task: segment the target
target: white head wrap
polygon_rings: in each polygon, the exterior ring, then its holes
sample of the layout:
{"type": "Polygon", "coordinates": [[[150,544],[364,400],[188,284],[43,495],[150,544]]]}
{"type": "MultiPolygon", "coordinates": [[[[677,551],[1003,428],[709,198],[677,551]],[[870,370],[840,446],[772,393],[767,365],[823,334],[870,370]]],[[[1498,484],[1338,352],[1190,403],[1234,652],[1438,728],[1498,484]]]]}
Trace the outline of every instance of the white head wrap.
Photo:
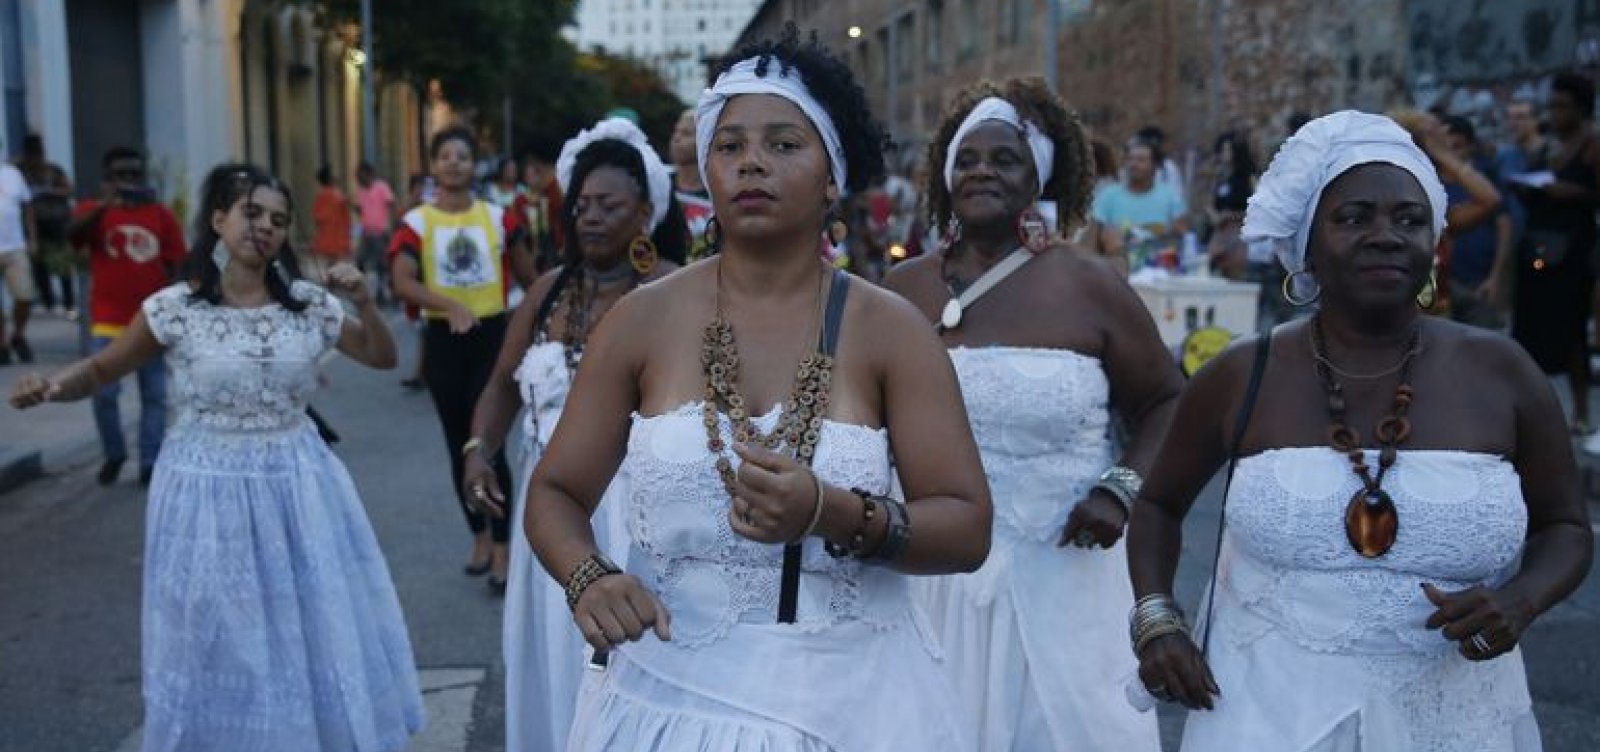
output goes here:
{"type": "Polygon", "coordinates": [[[1359,165],[1373,163],[1393,164],[1412,174],[1423,187],[1432,210],[1434,244],[1444,233],[1447,204],[1445,190],[1429,157],[1415,144],[1409,133],[1388,117],[1348,110],[1317,118],[1304,125],[1280,147],[1249,201],[1240,237],[1264,256],[1269,252],[1291,273],[1303,271],[1313,216],[1322,191],[1341,174],[1359,165]]]}
{"type": "Polygon", "coordinates": [[[666,216],[671,198],[671,178],[666,168],[642,131],[631,121],[618,117],[610,117],[601,120],[589,129],[582,131],[563,145],[556,162],[556,175],[563,197],[568,192],[578,156],[589,145],[602,140],[615,140],[622,141],[636,150],[642,161],[649,191],[647,198],[652,207],[651,228],[652,233],[666,216]]]}
{"type": "Polygon", "coordinates": [[[1041,195],[1052,174],[1055,147],[1053,141],[1032,122],[1023,119],[1011,103],[998,97],[989,97],[978,102],[957,129],[947,149],[943,173],[946,189],[951,190],[957,154],[961,145],[970,132],[985,122],[993,121],[1004,122],[1021,132],[1029,146],[1036,169],[1041,195]]]}
{"type": "Polygon", "coordinates": [[[702,93],[696,109],[696,149],[702,180],[709,184],[705,174],[707,157],[722,109],[731,97],[742,94],[767,94],[779,96],[795,104],[812,122],[822,139],[829,157],[832,179],[841,193],[846,190],[847,169],[839,134],[828,112],[810,93],[797,70],[786,69],[778,58],[769,58],[765,77],[756,73],[758,58],[753,57],[739,62],[720,75],[712,86],[702,93]]]}

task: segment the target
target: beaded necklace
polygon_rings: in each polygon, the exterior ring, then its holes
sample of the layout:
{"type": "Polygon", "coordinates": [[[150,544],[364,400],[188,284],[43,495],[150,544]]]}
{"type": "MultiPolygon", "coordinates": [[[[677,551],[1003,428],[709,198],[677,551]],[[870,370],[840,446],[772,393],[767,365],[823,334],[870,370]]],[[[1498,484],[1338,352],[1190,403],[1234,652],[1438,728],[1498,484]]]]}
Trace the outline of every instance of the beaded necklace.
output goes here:
{"type": "Polygon", "coordinates": [[[809,465],[815,452],[830,399],[833,358],[816,350],[825,287],[819,287],[815,309],[812,335],[808,338],[810,352],[800,360],[790,395],[784,402],[778,422],[771,433],[764,433],[754,424],[749,405],[737,387],[740,359],[733,328],[721,306],[721,260],[717,264],[715,313],[704,333],[701,359],[706,381],[703,406],[703,416],[708,450],[716,457],[715,468],[730,499],[737,489],[736,475],[719,430],[719,414],[726,414],[732,426],[732,437],[735,442],[755,444],[775,452],[785,448],[803,464],[809,465]]]}
{"type": "Polygon", "coordinates": [[[591,306],[598,297],[601,281],[611,282],[628,277],[627,287],[621,295],[632,291],[641,282],[641,276],[629,266],[624,264],[619,267],[622,273],[592,273],[585,267],[580,267],[576,280],[569,281],[561,292],[560,301],[565,310],[564,329],[561,340],[564,346],[565,361],[569,372],[575,373],[583,353],[590,327],[591,306]]]}
{"type": "Polygon", "coordinates": [[[1419,351],[1420,325],[1413,327],[1398,368],[1400,376],[1389,414],[1381,419],[1374,429],[1374,437],[1380,445],[1378,469],[1375,477],[1367,464],[1359,433],[1347,424],[1347,405],[1342,384],[1334,374],[1335,370],[1328,356],[1320,315],[1312,320],[1312,348],[1317,371],[1326,393],[1331,423],[1328,436],[1332,447],[1347,457],[1363,486],[1350,500],[1345,511],[1345,525],[1348,542],[1357,553],[1367,558],[1380,558],[1394,545],[1398,530],[1398,512],[1390,496],[1381,486],[1384,477],[1397,460],[1397,447],[1409,437],[1411,428],[1407,414],[1415,393],[1410,383],[1411,369],[1419,351]]]}

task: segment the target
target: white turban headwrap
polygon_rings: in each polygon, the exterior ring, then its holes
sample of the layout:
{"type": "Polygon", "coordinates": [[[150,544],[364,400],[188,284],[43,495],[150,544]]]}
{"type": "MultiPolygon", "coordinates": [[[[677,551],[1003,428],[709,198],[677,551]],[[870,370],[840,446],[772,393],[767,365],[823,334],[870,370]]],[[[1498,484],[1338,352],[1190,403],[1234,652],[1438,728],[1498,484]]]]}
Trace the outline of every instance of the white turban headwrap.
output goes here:
{"type": "Polygon", "coordinates": [[[589,129],[582,131],[563,145],[556,163],[557,181],[564,197],[568,193],[578,155],[590,145],[600,140],[615,140],[623,142],[637,151],[643,164],[648,190],[647,198],[652,208],[650,231],[654,232],[667,214],[671,198],[671,178],[666,168],[642,131],[631,121],[618,117],[610,117],[601,120],[589,129]]]}
{"type": "Polygon", "coordinates": [[[795,104],[812,123],[820,135],[829,158],[832,178],[841,193],[846,190],[846,163],[838,132],[826,109],[811,95],[797,70],[784,68],[781,60],[769,57],[765,77],[756,73],[758,58],[753,57],[737,63],[719,76],[713,85],[702,93],[696,109],[696,143],[698,164],[704,183],[710,184],[705,174],[708,154],[721,112],[729,99],[740,94],[767,94],[779,96],[795,104]]]}
{"type": "Polygon", "coordinates": [[[1023,119],[1011,103],[998,97],[989,97],[978,102],[957,129],[947,149],[943,173],[946,189],[951,191],[957,154],[961,145],[970,132],[986,122],[992,121],[1005,122],[1020,132],[1028,144],[1035,166],[1041,195],[1052,175],[1055,146],[1052,140],[1033,122],[1023,119]]]}
{"type": "Polygon", "coordinates": [[[1317,118],[1303,126],[1281,146],[1248,202],[1240,237],[1262,256],[1269,251],[1290,273],[1304,272],[1307,246],[1317,204],[1324,189],[1339,176],[1357,165],[1373,163],[1393,164],[1412,174],[1423,188],[1433,213],[1433,239],[1436,246],[1445,229],[1447,202],[1445,190],[1429,157],[1415,144],[1410,134],[1388,117],[1348,110],[1317,118]]]}

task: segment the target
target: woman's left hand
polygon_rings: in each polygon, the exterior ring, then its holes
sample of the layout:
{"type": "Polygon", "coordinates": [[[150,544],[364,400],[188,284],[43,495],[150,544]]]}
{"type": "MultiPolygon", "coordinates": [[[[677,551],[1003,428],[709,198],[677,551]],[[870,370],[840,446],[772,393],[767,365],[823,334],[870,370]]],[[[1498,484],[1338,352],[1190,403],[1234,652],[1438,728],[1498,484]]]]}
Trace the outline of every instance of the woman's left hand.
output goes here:
{"type": "Polygon", "coordinates": [[[326,276],[326,286],[330,290],[358,306],[364,305],[371,297],[364,274],[349,262],[339,262],[328,269],[326,276]]]}
{"type": "Polygon", "coordinates": [[[734,444],[733,449],[743,462],[736,472],[735,491],[728,515],[731,529],[743,538],[764,543],[787,543],[799,537],[814,516],[817,490],[811,471],[792,458],[754,445],[734,444]]]}
{"type": "Polygon", "coordinates": [[[1088,496],[1073,507],[1058,542],[1058,547],[1073,545],[1083,548],[1103,547],[1109,548],[1115,545],[1122,535],[1128,519],[1128,510],[1114,497],[1103,489],[1094,488],[1088,496]]]}
{"type": "Polygon", "coordinates": [[[1437,609],[1426,621],[1427,629],[1442,629],[1442,635],[1449,640],[1459,642],[1461,654],[1469,660],[1480,661],[1495,658],[1515,648],[1522,634],[1532,619],[1533,611],[1526,601],[1506,591],[1477,586],[1462,591],[1447,593],[1425,582],[1422,586],[1428,599],[1437,609]]]}

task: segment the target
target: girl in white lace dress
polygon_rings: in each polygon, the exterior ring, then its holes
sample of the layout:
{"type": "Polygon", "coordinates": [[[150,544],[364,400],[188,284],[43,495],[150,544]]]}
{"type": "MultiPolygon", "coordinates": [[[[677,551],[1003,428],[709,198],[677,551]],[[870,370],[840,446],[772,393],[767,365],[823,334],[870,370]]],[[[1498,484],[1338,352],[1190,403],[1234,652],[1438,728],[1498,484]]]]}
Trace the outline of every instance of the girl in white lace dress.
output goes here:
{"type": "MultiPolygon", "coordinates": [[[[541,277],[514,313],[495,370],[476,408],[472,434],[484,445],[467,458],[464,484],[467,498],[485,498],[490,515],[503,514],[502,493],[487,457],[504,441],[520,400],[527,407],[523,433],[528,441],[514,494],[525,494],[527,481],[555,430],[590,332],[622,296],[675,270],[687,251],[681,213],[672,199],[669,175],[643,133],[628,121],[612,117],[565,143],[556,164],[558,183],[564,188],[565,264],[541,277]]],[[[587,657],[582,636],[571,621],[560,586],[539,567],[520,527],[513,533],[502,637],[506,670],[506,745],[517,752],[558,752],[564,750],[587,657]]],[[[595,513],[596,545],[614,561],[626,561],[628,542],[623,520],[628,482],[619,472],[595,513]]]]}
{"type": "Polygon", "coordinates": [[[359,272],[345,263],[329,269],[328,282],[357,305],[360,320],[346,317],[343,306],[323,289],[293,278],[286,240],[291,210],[286,189],[253,166],[218,167],[206,184],[200,232],[191,257],[189,279],[149,298],[127,332],[105,350],[47,379],[25,377],[11,399],[19,406],[88,396],[98,382],[119,377],[148,359],[167,356],[178,414],[155,470],[147,515],[143,621],[144,752],[373,752],[402,749],[424,720],[409,640],[388,571],[349,474],[321,440],[304,411],[316,384],[316,359],[331,347],[373,368],[393,368],[394,344],[359,272]]]}
{"type": "Polygon", "coordinates": [[[935,574],[976,569],[988,550],[990,509],[981,467],[948,360],[916,311],[899,298],[829,269],[819,257],[825,214],[843,190],[860,189],[882,172],[881,135],[845,65],[791,29],[783,39],[735,54],[697,109],[697,152],[715,208],[720,253],[622,298],[592,337],[561,421],[530,486],[528,532],[546,570],[564,584],[575,622],[593,647],[609,653],[608,667],[586,677],[568,750],[751,752],[968,752],[974,746],[934,647],[910,600],[908,573],[935,574]],[[600,554],[588,516],[620,465],[628,478],[627,523],[631,543],[626,572],[600,554]],[[887,499],[892,447],[907,501],[887,499]]]}
{"type": "Polygon", "coordinates": [[[1587,572],[1593,541],[1559,404],[1539,370],[1514,341],[1420,313],[1433,291],[1432,252],[1445,225],[1445,192],[1429,160],[1392,120],[1348,110],[1307,123],[1281,148],[1250,202],[1242,236],[1272,249],[1291,275],[1283,293],[1294,303],[1320,302],[1315,314],[1227,352],[1196,377],[1180,404],[1130,528],[1129,557],[1138,600],[1132,628],[1144,690],[1191,707],[1183,744],[1186,752],[1271,749],[1287,752],[1528,752],[1541,747],[1518,643],[1533,620],[1572,592],[1587,572]],[[1191,641],[1182,615],[1169,594],[1181,544],[1181,523],[1191,501],[1230,456],[1234,461],[1206,635],[1191,641]]]}
{"type": "Polygon", "coordinates": [[[994,549],[979,572],[919,580],[918,599],[935,629],[983,752],[1090,750],[1159,751],[1155,717],[1136,713],[1116,690],[1135,669],[1122,616],[1134,603],[1120,539],[1128,515],[1124,503],[1153,456],[1182,380],[1142,304],[1114,268],[1057,240],[1083,222],[1094,178],[1086,138],[1076,118],[1039,78],[974,85],[958,95],[934,142],[928,163],[945,169],[926,188],[933,214],[947,232],[944,249],[896,267],[888,286],[914,302],[941,332],[955,366],[995,501],[994,549]],[[1040,199],[1054,201],[1060,217],[1031,249],[1020,245],[1019,231],[1040,199]],[[946,307],[981,279],[1002,273],[1013,253],[1023,265],[945,322],[946,307]],[[1131,435],[1122,458],[1114,457],[1109,414],[1113,405],[1125,420],[1131,435]]]}

